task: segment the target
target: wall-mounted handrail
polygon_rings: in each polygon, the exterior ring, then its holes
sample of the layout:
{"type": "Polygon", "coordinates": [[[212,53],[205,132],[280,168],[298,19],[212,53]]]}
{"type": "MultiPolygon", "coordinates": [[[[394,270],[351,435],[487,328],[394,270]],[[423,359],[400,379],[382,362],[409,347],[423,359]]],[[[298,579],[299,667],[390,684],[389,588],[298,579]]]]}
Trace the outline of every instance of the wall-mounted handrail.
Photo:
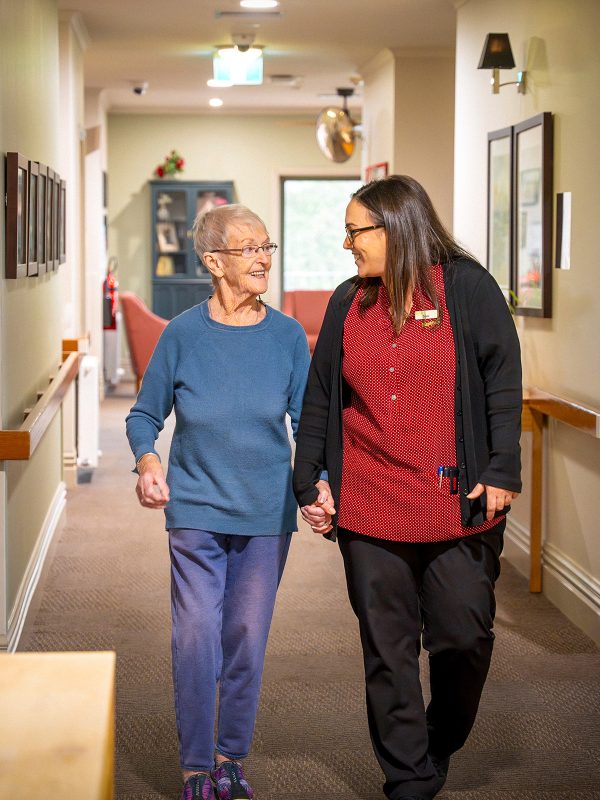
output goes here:
{"type": "Polygon", "coordinates": [[[588,434],[600,439],[600,411],[591,408],[533,387],[524,391],[522,419],[522,431],[532,433],[531,496],[530,547],[530,592],[542,592],[542,520],[543,500],[542,496],[543,476],[543,431],[547,419],[551,418],[570,425],[588,434]]]}
{"type": "Polygon", "coordinates": [[[61,405],[63,399],[69,387],[77,375],[79,369],[80,353],[71,351],[67,356],[59,368],[57,373],[30,412],[18,430],[0,430],[0,460],[29,460],[61,405]]]}
{"type": "Polygon", "coordinates": [[[524,392],[524,401],[531,409],[540,413],[546,417],[555,419],[575,427],[595,437],[600,439],[600,411],[587,407],[582,404],[559,397],[534,387],[524,392]]]}

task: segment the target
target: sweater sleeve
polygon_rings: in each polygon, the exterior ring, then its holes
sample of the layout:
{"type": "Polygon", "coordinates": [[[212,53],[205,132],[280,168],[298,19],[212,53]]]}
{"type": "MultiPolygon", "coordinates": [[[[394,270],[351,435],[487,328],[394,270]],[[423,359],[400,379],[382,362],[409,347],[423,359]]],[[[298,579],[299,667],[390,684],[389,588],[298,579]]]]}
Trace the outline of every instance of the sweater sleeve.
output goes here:
{"type": "Polygon", "coordinates": [[[290,417],[294,439],[297,439],[297,433],[302,407],[303,398],[306,386],[308,369],[310,364],[310,354],[305,334],[303,330],[298,333],[295,345],[289,398],[288,403],[288,413],[290,417]]]}
{"type": "Polygon", "coordinates": [[[165,419],[169,416],[173,407],[174,385],[178,348],[176,338],[167,327],[160,338],[144,375],[141,388],[135,403],[126,419],[126,432],[136,463],[144,453],[153,453],[158,455],[155,448],[155,442],[163,428],[165,419]]]}
{"type": "Polygon", "coordinates": [[[522,394],[522,377],[519,340],[513,320],[501,290],[495,280],[485,272],[475,288],[470,306],[470,313],[473,329],[478,332],[475,340],[478,364],[485,391],[490,461],[478,479],[481,483],[517,492],[521,492],[520,465],[520,449],[522,394]]]}
{"type": "Polygon", "coordinates": [[[338,322],[334,294],[328,305],[313,355],[309,372],[297,437],[297,445],[294,463],[293,486],[296,498],[300,506],[312,504],[319,495],[315,485],[328,465],[325,462],[325,447],[329,412],[332,377],[332,343],[338,322]]]}

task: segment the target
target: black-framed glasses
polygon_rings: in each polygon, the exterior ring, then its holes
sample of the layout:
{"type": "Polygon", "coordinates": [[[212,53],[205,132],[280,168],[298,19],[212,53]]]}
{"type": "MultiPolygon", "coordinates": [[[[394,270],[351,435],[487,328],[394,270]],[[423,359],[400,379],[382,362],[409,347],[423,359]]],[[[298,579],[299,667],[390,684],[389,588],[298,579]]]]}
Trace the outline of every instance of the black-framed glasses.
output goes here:
{"type": "Polygon", "coordinates": [[[239,248],[221,249],[210,251],[212,253],[217,253],[238,254],[245,258],[250,258],[256,256],[259,251],[263,251],[266,255],[271,256],[276,250],[278,246],[277,244],[270,242],[259,246],[253,245],[249,245],[239,248]]]}
{"type": "Polygon", "coordinates": [[[370,230],[380,229],[386,227],[383,225],[373,225],[364,227],[356,228],[345,228],[346,237],[352,245],[357,234],[370,230]]]}

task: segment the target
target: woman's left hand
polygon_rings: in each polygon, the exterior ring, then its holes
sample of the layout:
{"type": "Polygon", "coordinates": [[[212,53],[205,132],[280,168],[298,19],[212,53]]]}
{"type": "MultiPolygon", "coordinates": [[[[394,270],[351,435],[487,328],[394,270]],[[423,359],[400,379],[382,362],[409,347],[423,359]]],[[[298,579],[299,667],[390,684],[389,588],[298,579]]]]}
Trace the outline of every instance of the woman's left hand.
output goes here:
{"type": "Polygon", "coordinates": [[[323,480],[319,480],[315,485],[319,492],[319,495],[313,504],[301,507],[301,513],[303,518],[311,527],[314,533],[325,534],[332,530],[331,518],[335,513],[335,507],[329,483],[323,480]]]}
{"type": "Polygon", "coordinates": [[[486,519],[491,521],[497,512],[500,512],[514,500],[520,493],[479,483],[474,488],[466,497],[471,500],[481,496],[485,491],[487,499],[487,508],[486,519]]]}

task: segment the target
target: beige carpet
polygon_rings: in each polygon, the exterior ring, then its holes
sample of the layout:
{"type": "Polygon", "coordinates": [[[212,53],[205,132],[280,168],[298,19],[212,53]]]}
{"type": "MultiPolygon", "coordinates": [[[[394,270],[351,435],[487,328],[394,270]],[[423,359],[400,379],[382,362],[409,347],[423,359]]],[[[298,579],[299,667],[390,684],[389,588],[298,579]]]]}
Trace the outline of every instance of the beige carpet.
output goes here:
{"type": "MultiPolygon", "coordinates": [[[[123,421],[133,398],[131,387],[125,385],[103,403],[101,447],[104,455],[91,483],[70,491],[66,524],[57,537],[19,650],[68,650],[113,649],[117,651],[117,756],[116,797],[120,800],[153,800],[178,797],[179,779],[170,672],[169,565],[162,513],[142,509],[137,503],[123,421]]],[[[338,547],[306,531],[296,534],[280,592],[270,640],[253,751],[247,766],[260,800],[374,800],[382,798],[382,778],[371,751],[365,719],[361,657],[355,622],[347,603],[338,547]]],[[[453,759],[449,780],[439,800],[600,800],[600,652],[542,596],[529,595],[525,581],[505,561],[498,589],[497,646],[478,721],[465,749],[453,759]]]]}

